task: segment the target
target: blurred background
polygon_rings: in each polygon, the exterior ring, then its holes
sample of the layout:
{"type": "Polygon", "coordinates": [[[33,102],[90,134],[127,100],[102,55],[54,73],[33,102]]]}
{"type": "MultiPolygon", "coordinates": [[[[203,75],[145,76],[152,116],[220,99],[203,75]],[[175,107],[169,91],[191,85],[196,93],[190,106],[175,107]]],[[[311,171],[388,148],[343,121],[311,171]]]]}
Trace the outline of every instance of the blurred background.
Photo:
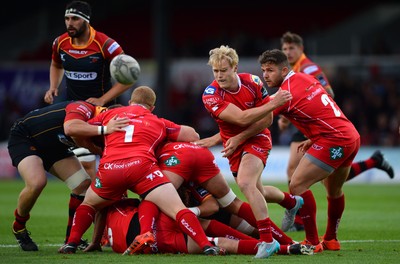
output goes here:
{"type": "MultiPolygon", "coordinates": [[[[239,72],[247,72],[262,76],[257,59],[264,50],[280,47],[280,36],[288,30],[303,36],[306,54],[325,71],[335,92],[335,99],[346,115],[355,125],[360,133],[363,147],[389,148],[399,160],[400,87],[400,1],[364,1],[362,5],[351,3],[326,2],[322,5],[287,1],[222,1],[144,0],[127,1],[115,0],[88,1],[92,7],[91,25],[97,30],[103,32],[118,42],[126,53],[136,58],[140,63],[142,72],[138,81],[132,88],[141,85],[148,85],[155,89],[158,95],[156,113],[177,122],[195,127],[203,138],[212,135],[218,131],[216,124],[205,110],[201,100],[202,91],[213,79],[211,68],[207,64],[209,50],[222,45],[228,45],[236,49],[240,57],[239,72]]],[[[51,46],[54,39],[65,32],[64,16],[66,1],[32,1],[21,4],[15,1],[0,10],[3,22],[0,26],[1,41],[0,46],[0,169],[6,176],[11,168],[6,146],[9,130],[15,119],[38,107],[46,106],[42,99],[49,86],[49,68],[51,60],[51,46]]],[[[288,146],[291,132],[279,133],[275,122],[271,128],[274,146],[288,146]]],[[[124,104],[128,101],[131,90],[118,99],[124,104]]],[[[59,95],[58,101],[63,100],[63,95],[59,95]]]]}

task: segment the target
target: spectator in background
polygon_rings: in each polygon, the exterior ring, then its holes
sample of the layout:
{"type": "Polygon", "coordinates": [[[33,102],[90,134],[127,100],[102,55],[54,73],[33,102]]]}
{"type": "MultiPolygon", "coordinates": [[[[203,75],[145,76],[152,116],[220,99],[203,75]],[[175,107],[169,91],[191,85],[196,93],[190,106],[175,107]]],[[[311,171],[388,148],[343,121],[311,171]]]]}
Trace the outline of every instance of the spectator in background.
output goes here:
{"type": "MultiPolygon", "coordinates": [[[[321,67],[309,59],[304,52],[303,38],[297,34],[290,32],[285,32],[281,38],[281,48],[287,57],[291,67],[294,72],[301,72],[315,77],[321,84],[330,96],[334,99],[334,93],[329,81],[321,67]]],[[[377,168],[383,170],[388,174],[390,178],[394,178],[394,172],[392,167],[384,158],[382,153],[377,149],[369,159],[352,164],[348,180],[353,178],[365,171],[373,168],[377,168]]],[[[287,171],[288,182],[290,183],[293,174],[303,156],[303,153],[298,151],[298,147],[303,141],[308,139],[299,131],[297,129],[292,135],[290,146],[290,153],[287,171]]],[[[293,225],[294,226],[282,226],[282,231],[299,231],[304,229],[301,218],[297,216],[293,225]]],[[[290,124],[286,118],[280,115],[278,122],[279,127],[281,131],[286,130],[290,124]]]]}

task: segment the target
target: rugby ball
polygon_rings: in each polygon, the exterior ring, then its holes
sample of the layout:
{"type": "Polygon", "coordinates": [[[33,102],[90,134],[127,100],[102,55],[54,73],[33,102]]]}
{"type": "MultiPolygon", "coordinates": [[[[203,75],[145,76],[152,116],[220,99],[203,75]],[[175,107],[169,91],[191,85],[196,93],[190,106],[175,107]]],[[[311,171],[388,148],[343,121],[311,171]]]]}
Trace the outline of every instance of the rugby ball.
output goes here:
{"type": "Polygon", "coordinates": [[[133,85],[137,80],[140,74],[141,70],[140,71],[140,66],[136,59],[126,54],[120,54],[113,58],[110,64],[110,73],[112,78],[118,82],[127,85],[133,85]]]}

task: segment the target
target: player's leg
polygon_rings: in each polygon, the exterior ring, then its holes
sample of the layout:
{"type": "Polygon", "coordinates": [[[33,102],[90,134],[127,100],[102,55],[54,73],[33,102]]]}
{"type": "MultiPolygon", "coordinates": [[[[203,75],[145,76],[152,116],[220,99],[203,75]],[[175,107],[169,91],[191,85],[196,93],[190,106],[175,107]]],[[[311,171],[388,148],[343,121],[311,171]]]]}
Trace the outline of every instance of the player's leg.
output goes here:
{"type": "Polygon", "coordinates": [[[35,242],[33,242],[26,228],[26,223],[30,217],[30,212],[47,183],[47,179],[46,172],[43,167],[43,163],[41,158],[35,155],[30,155],[20,161],[17,167],[18,171],[25,183],[24,187],[20,193],[17,203],[17,207],[14,213],[15,217],[15,221],[13,223],[13,232],[19,244],[24,251],[37,251],[38,248],[35,242]]]}
{"type": "MultiPolygon", "coordinates": [[[[288,184],[290,184],[291,178],[300,161],[303,156],[303,153],[298,151],[298,147],[302,141],[306,139],[300,132],[296,132],[293,136],[289,151],[289,158],[287,170],[288,184]]],[[[287,231],[300,231],[304,230],[303,222],[301,218],[298,213],[297,213],[294,220],[294,224],[290,226],[285,225],[282,225],[282,230],[286,232],[287,231]]]]}
{"type": "Polygon", "coordinates": [[[393,168],[390,164],[384,157],[381,151],[380,150],[376,150],[371,156],[371,157],[365,160],[357,162],[353,162],[351,166],[351,169],[348,177],[346,181],[348,181],[354,178],[359,175],[363,172],[373,168],[376,168],[384,171],[388,174],[389,178],[393,179],[394,177],[394,172],[393,168]]]}
{"type": "Polygon", "coordinates": [[[154,203],[159,207],[161,211],[176,221],[181,230],[195,241],[203,251],[206,254],[218,255],[219,249],[214,247],[208,240],[201,226],[199,221],[194,213],[185,207],[174,186],[170,183],[166,183],[157,187],[151,191],[146,195],[145,199],[154,203]],[[166,196],[169,199],[165,199],[166,196]]]}
{"type": "Polygon", "coordinates": [[[309,188],[314,184],[326,178],[334,169],[329,167],[323,168],[321,166],[323,163],[308,154],[302,158],[294,174],[290,183],[290,190],[292,194],[299,195],[303,197],[304,201],[304,205],[299,211],[304,223],[304,226],[306,235],[306,239],[310,244],[315,246],[319,245],[319,240],[317,227],[316,222],[316,202],[311,190],[309,188]]]}
{"type": "Polygon", "coordinates": [[[337,238],[337,234],[341,218],[344,211],[345,205],[345,197],[343,192],[342,187],[345,181],[350,170],[350,167],[342,167],[337,169],[327,178],[323,182],[327,192],[327,196],[328,206],[327,213],[328,217],[326,230],[321,243],[324,249],[333,250],[340,250],[340,244],[337,238]]]}
{"type": "Polygon", "coordinates": [[[77,208],[74,219],[74,225],[72,226],[70,235],[68,240],[66,244],[59,249],[58,252],[64,254],[70,254],[75,253],[78,246],[83,235],[89,228],[94,221],[96,212],[114,203],[114,201],[110,200],[106,200],[102,198],[89,186],[86,193],[85,198],[81,205],[77,208]]]}
{"type": "MultiPolygon", "coordinates": [[[[66,235],[65,242],[67,242],[69,237],[70,232],[72,225],[74,215],[79,205],[83,202],[87,188],[90,186],[91,181],[90,177],[83,168],[80,162],[75,156],[71,156],[58,161],[53,165],[50,171],[53,174],[64,182],[71,191],[69,203],[68,208],[68,221],[66,231],[66,235]]],[[[88,243],[83,243],[84,241],[81,243],[86,244],[88,243]]]]}

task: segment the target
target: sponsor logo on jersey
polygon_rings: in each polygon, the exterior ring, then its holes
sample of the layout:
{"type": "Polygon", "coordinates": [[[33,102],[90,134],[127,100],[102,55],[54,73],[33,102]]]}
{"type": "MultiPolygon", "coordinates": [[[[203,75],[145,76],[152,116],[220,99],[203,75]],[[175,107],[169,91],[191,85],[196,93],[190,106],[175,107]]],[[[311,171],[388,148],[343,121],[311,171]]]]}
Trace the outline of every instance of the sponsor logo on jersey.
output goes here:
{"type": "Polygon", "coordinates": [[[97,73],[95,72],[81,72],[65,71],[65,75],[68,79],[75,80],[84,81],[88,81],[95,80],[97,77],[97,73]]]}
{"type": "Polygon", "coordinates": [[[65,60],[64,56],[67,54],[63,53],[61,55],[60,53],[60,58],[62,61],[66,61],[65,60]]]}
{"type": "Polygon", "coordinates": [[[205,104],[210,105],[216,104],[219,100],[220,99],[215,97],[211,97],[209,98],[205,98],[204,101],[205,104]]]}
{"type": "Polygon", "coordinates": [[[264,153],[267,152],[266,150],[257,146],[253,145],[252,144],[251,148],[260,153],[264,153]]]}
{"type": "Polygon", "coordinates": [[[83,50],[69,50],[68,52],[71,54],[86,55],[88,52],[89,51],[83,50]]]}
{"type": "Polygon", "coordinates": [[[254,83],[259,84],[261,83],[261,81],[259,77],[255,75],[251,75],[251,77],[254,83]]]}
{"type": "Polygon", "coordinates": [[[318,151],[323,149],[323,147],[318,145],[314,143],[312,146],[313,149],[318,150],[318,151]]]}
{"type": "Polygon", "coordinates": [[[132,166],[141,164],[141,160],[134,160],[124,163],[104,163],[103,168],[106,170],[113,170],[124,169],[128,168],[132,166]]]}
{"type": "MultiPolygon", "coordinates": [[[[310,101],[311,100],[317,95],[323,92],[322,91],[322,90],[320,86],[319,88],[318,88],[305,98],[308,98],[306,99],[310,101]]],[[[308,91],[307,88],[306,91],[308,91]]],[[[313,85],[312,87],[314,87],[313,85]]]]}
{"type": "Polygon", "coordinates": [[[330,148],[330,157],[332,160],[336,160],[342,158],[344,154],[343,152],[343,148],[341,147],[334,147],[330,148]]]}
{"type": "Polygon", "coordinates": [[[215,93],[216,89],[215,87],[209,86],[204,90],[204,94],[207,95],[211,95],[215,93]]]}
{"type": "Polygon", "coordinates": [[[202,147],[189,143],[183,143],[181,144],[177,144],[173,146],[173,149],[176,150],[183,148],[187,148],[198,149],[202,147]]]}
{"type": "Polygon", "coordinates": [[[98,56],[90,56],[89,59],[90,59],[90,63],[97,63],[100,59],[100,57],[98,56]]]}
{"type": "Polygon", "coordinates": [[[318,66],[314,65],[310,65],[312,66],[308,66],[303,69],[303,72],[309,75],[310,75],[314,72],[318,70],[318,66]]]}
{"type": "Polygon", "coordinates": [[[169,167],[175,166],[179,164],[180,164],[180,163],[179,159],[175,156],[171,156],[171,157],[164,161],[164,164],[169,167]]]}
{"type": "Polygon", "coordinates": [[[208,195],[209,193],[209,192],[200,186],[199,186],[195,188],[197,193],[202,197],[204,197],[208,195]]]}
{"type": "Polygon", "coordinates": [[[113,44],[108,47],[108,49],[107,49],[110,54],[111,54],[121,46],[116,42],[113,43],[113,44]]]}

